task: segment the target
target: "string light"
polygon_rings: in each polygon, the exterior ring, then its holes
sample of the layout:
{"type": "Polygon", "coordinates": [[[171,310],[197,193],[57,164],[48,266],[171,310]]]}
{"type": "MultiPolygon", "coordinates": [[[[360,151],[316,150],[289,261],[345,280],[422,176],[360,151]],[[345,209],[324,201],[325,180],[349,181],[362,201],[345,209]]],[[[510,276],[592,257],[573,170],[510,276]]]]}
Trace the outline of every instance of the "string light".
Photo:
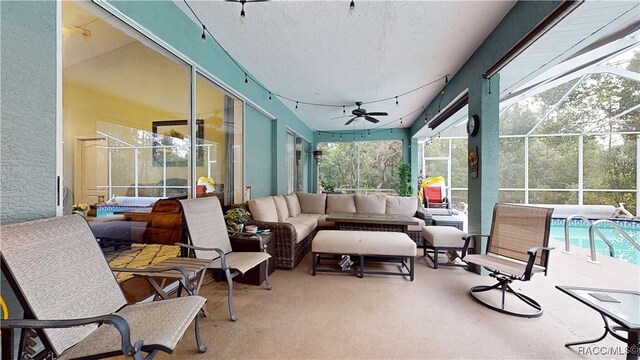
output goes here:
{"type": "Polygon", "coordinates": [[[244,76],[245,74],[245,81],[244,79],[245,84],[248,84],[248,77],[245,71],[244,76]]]}
{"type": "Polygon", "coordinates": [[[298,101],[296,101],[296,105],[295,108],[297,111],[298,107],[298,101]]]}
{"type": "Polygon", "coordinates": [[[448,84],[449,80],[449,75],[446,75],[445,78],[445,84],[448,84]]]}
{"type": "MultiPolygon", "coordinates": [[[[240,65],[217,40],[207,28],[190,5],[187,0],[183,0],[186,5],[202,27],[204,29],[200,39],[205,41],[207,33],[211,38],[236,66],[240,70],[245,74],[245,83],[248,83],[249,76],[240,65]]],[[[297,100],[288,97],[284,95],[272,92],[258,82],[254,81],[255,84],[264,90],[269,93],[269,99],[271,100],[273,95],[296,103],[296,105],[302,104],[314,106],[333,107],[343,107],[343,114],[346,114],[346,106],[351,106],[351,104],[346,105],[342,104],[336,104],[316,103],[297,100]]],[[[447,83],[449,75],[447,75],[405,92],[392,97],[363,102],[363,104],[370,104],[395,99],[396,105],[399,105],[399,100],[398,98],[417,91],[444,78],[447,83]]],[[[244,6],[247,0],[240,1],[242,6],[241,11],[241,19],[244,19],[245,15],[244,6]]],[[[352,0],[350,3],[350,10],[355,9],[355,2],[352,0]]]]}
{"type": "Polygon", "coordinates": [[[393,128],[391,128],[390,131],[391,134],[393,134],[393,128]]]}
{"type": "Polygon", "coordinates": [[[207,30],[205,25],[202,25],[202,29],[203,29],[201,37],[201,41],[204,45],[206,42],[206,30],[207,30]]]}
{"type": "Polygon", "coordinates": [[[353,0],[350,2],[350,6],[349,9],[350,13],[355,9],[355,5],[354,0],[353,0]]]}
{"type": "Polygon", "coordinates": [[[342,135],[341,133],[339,138],[342,139],[342,135]]]}

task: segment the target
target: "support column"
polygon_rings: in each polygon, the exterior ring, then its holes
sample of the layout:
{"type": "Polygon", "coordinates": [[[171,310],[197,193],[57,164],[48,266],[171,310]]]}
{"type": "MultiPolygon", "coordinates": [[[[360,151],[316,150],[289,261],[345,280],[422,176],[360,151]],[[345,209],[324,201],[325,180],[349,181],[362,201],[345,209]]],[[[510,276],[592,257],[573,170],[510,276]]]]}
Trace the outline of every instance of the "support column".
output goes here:
{"type": "MultiPolygon", "coordinates": [[[[480,118],[477,136],[468,138],[468,150],[477,149],[479,162],[477,177],[472,177],[468,170],[468,198],[469,202],[468,221],[469,234],[490,234],[493,208],[499,197],[499,87],[500,81],[498,73],[490,79],[483,79],[480,75],[469,84],[469,118],[476,113],[480,118]]],[[[475,243],[476,253],[485,252],[486,246],[486,237],[475,243]]]]}

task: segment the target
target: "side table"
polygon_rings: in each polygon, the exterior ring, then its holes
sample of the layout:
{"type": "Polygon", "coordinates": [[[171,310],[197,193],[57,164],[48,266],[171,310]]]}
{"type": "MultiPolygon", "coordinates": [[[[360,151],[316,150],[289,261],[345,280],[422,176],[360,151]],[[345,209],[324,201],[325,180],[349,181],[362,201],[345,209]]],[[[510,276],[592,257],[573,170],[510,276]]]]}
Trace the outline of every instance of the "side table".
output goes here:
{"type": "MultiPolygon", "coordinates": [[[[256,252],[261,251],[260,247],[260,243],[253,234],[243,233],[237,233],[230,236],[230,240],[233,252],[256,252]]],[[[255,267],[244,274],[244,275],[235,277],[234,280],[240,283],[243,283],[255,285],[260,285],[266,280],[265,275],[265,264],[264,262],[259,266],[255,267]]],[[[275,246],[275,238],[273,233],[264,233],[260,234],[267,252],[273,257],[268,260],[269,272],[269,276],[275,271],[275,257],[276,253],[275,246]]]]}
{"type": "Polygon", "coordinates": [[[435,226],[449,226],[457,228],[462,231],[463,231],[463,222],[460,218],[453,216],[441,216],[433,215],[432,218],[435,226]]]}

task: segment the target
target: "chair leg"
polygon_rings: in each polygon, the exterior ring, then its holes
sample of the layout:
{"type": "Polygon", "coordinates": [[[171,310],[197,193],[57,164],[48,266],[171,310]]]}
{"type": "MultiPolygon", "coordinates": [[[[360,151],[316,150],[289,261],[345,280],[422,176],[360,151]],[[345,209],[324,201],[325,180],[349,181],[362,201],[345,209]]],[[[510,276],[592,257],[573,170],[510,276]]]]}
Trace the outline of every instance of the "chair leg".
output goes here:
{"type": "Polygon", "coordinates": [[[233,282],[229,268],[228,267],[225,271],[226,276],[228,284],[228,303],[230,315],[231,320],[235,322],[235,321],[239,320],[235,313],[233,302],[233,282]]]}
{"type": "Polygon", "coordinates": [[[272,289],[269,278],[269,260],[268,258],[265,262],[265,279],[267,289],[270,290],[272,289]]]}
{"type": "Polygon", "coordinates": [[[196,344],[198,348],[199,352],[204,353],[207,351],[207,347],[204,345],[202,343],[200,334],[199,329],[200,314],[199,311],[195,318],[195,322],[194,326],[195,330],[195,334],[196,344]]]}

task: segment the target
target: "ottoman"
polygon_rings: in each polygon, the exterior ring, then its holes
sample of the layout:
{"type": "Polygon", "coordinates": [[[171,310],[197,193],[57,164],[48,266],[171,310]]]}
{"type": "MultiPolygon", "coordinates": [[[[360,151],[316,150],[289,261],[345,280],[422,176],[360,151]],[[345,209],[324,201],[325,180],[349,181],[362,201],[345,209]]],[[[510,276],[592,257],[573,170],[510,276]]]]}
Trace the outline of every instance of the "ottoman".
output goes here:
{"type": "MultiPolygon", "coordinates": [[[[422,230],[422,235],[424,239],[423,255],[427,257],[432,261],[434,269],[438,269],[438,254],[451,251],[455,252],[463,250],[465,241],[462,237],[468,235],[457,228],[449,226],[425,226],[422,230]]],[[[443,266],[452,266],[467,267],[467,264],[442,263],[443,266]]],[[[471,238],[469,245],[469,250],[473,249],[474,240],[471,238]]]]}

